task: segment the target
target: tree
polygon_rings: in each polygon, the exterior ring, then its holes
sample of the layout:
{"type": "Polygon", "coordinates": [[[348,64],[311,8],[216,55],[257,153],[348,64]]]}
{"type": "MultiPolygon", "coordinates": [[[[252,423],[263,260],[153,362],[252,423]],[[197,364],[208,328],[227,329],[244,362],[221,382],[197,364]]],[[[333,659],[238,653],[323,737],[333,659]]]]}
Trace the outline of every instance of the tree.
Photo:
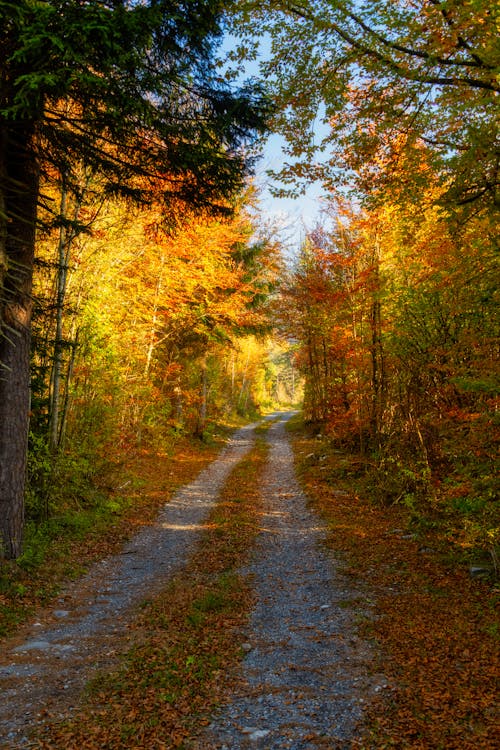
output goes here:
{"type": "Polygon", "coordinates": [[[263,3],[250,0],[239,4],[235,27],[242,38],[242,55],[259,43],[259,35],[269,34],[272,54],[261,66],[273,89],[278,105],[276,125],[287,138],[290,161],[279,175],[291,184],[305,175],[322,178],[328,186],[354,183],[365,195],[383,200],[388,188],[404,199],[410,192],[415,199],[426,187],[429,172],[422,168],[423,151],[431,162],[429,166],[445,188],[441,196],[442,204],[464,216],[498,207],[498,73],[500,62],[495,10],[489,0],[416,0],[410,3],[402,0],[273,0],[263,3]],[[393,178],[403,161],[407,166],[404,184],[393,178]],[[318,141],[318,116],[325,124],[326,136],[318,141]]]}
{"type": "Polygon", "coordinates": [[[40,193],[40,182],[55,174],[66,190],[79,192],[74,170],[83,164],[95,174],[105,175],[105,193],[118,193],[143,201],[160,188],[170,222],[183,204],[226,212],[228,200],[239,190],[250,163],[244,149],[265,126],[266,106],[260,89],[250,86],[233,92],[217,77],[212,57],[221,27],[223,3],[216,0],[185,3],[174,0],[0,0],[0,397],[0,543],[2,555],[16,558],[22,548],[23,496],[29,404],[29,365],[32,274],[38,209],[42,202],[57,223],[64,221],[40,193]]]}
{"type": "Polygon", "coordinates": [[[337,216],[336,226],[330,230],[319,227],[309,234],[303,247],[298,265],[285,292],[285,314],[290,329],[299,341],[299,364],[305,378],[304,413],[308,421],[322,425],[340,440],[358,445],[361,452],[379,444],[386,389],[385,358],[382,342],[382,304],[383,288],[376,214],[369,217],[357,215],[343,206],[343,217],[337,216]]]}
{"type": "MultiPolygon", "coordinates": [[[[263,334],[269,331],[269,320],[266,301],[276,282],[278,261],[276,248],[267,241],[251,242],[255,229],[250,220],[245,205],[241,205],[231,219],[215,219],[209,216],[194,217],[173,236],[154,230],[154,245],[164,272],[164,287],[157,296],[152,334],[149,338],[149,365],[152,377],[159,377],[163,384],[161,388],[166,401],[174,401],[173,385],[175,389],[175,399],[180,407],[182,390],[193,391],[193,382],[187,382],[185,377],[195,364],[193,376],[200,381],[200,406],[197,432],[202,433],[210,395],[217,397],[215,382],[211,375],[218,368],[213,366],[232,347],[238,348],[238,340],[254,333],[263,334]],[[176,374],[174,381],[166,385],[165,371],[173,366],[176,374]]],[[[186,418],[189,409],[182,409],[186,418]]]]}

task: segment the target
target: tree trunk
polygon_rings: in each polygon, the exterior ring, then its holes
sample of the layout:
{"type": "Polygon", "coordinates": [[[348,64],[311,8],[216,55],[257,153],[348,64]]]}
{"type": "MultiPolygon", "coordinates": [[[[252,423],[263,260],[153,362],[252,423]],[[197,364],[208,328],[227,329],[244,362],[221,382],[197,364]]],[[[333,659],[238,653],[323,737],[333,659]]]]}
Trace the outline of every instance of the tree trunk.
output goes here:
{"type": "Polygon", "coordinates": [[[158,342],[156,340],[157,336],[158,320],[159,319],[158,312],[162,290],[163,280],[163,271],[165,263],[165,256],[162,254],[160,261],[160,267],[158,275],[154,301],[152,320],[149,338],[149,343],[146,358],[146,362],[144,372],[145,377],[147,377],[150,370],[153,354],[158,342]]]}
{"type": "Polygon", "coordinates": [[[371,429],[372,437],[375,447],[380,450],[381,434],[381,427],[384,404],[385,382],[385,367],[382,334],[382,310],[380,298],[381,290],[380,267],[380,249],[377,241],[375,249],[373,273],[374,283],[374,289],[370,312],[371,352],[371,380],[372,390],[371,429]]]}
{"type": "MultiPolygon", "coordinates": [[[[52,374],[52,387],[49,412],[50,416],[49,427],[49,437],[51,452],[56,453],[59,442],[59,416],[61,375],[63,356],[63,317],[66,289],[68,264],[67,251],[67,226],[62,222],[60,229],[57,256],[57,286],[56,309],[56,328],[54,346],[54,360],[52,374]]],[[[67,216],[67,191],[63,180],[61,191],[60,218],[65,220],[67,216]]]]}
{"type": "Polygon", "coordinates": [[[18,123],[15,132],[0,123],[0,190],[6,230],[0,254],[7,267],[0,279],[0,535],[0,557],[17,558],[22,550],[24,518],[24,500],[30,400],[30,337],[32,302],[31,293],[39,180],[35,159],[31,150],[32,128],[18,123]]]}
{"type": "Polygon", "coordinates": [[[64,448],[68,415],[70,402],[70,387],[72,380],[74,368],[74,365],[79,344],[79,330],[77,327],[71,346],[71,354],[66,373],[66,378],[64,388],[64,397],[61,410],[60,411],[59,423],[58,442],[57,444],[60,449],[64,448]]]}
{"type": "Polygon", "coordinates": [[[202,359],[201,364],[201,401],[198,414],[198,421],[195,432],[195,437],[203,438],[203,436],[206,424],[207,408],[208,384],[207,355],[205,354],[202,359]]]}
{"type": "MultiPolygon", "coordinates": [[[[64,173],[62,177],[59,217],[61,221],[57,251],[56,297],[55,302],[56,326],[53,351],[53,363],[50,381],[51,385],[49,396],[49,442],[52,453],[56,453],[61,448],[65,427],[66,408],[68,403],[68,393],[61,389],[70,385],[77,344],[76,338],[71,345],[71,354],[64,374],[64,351],[67,345],[64,339],[64,327],[66,300],[70,279],[70,256],[74,241],[82,230],[77,226],[83,202],[88,190],[91,178],[86,174],[81,182],[79,194],[74,199],[72,214],[71,225],[68,227],[68,204],[69,194],[64,173]]],[[[77,314],[78,304],[73,313],[74,318],[77,314]]]]}

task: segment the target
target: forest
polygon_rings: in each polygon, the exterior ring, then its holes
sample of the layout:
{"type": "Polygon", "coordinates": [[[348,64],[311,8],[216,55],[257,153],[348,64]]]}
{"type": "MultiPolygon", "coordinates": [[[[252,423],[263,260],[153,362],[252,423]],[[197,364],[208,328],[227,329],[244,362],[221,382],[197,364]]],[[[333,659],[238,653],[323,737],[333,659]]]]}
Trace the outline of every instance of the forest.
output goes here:
{"type": "MultiPolygon", "coordinates": [[[[428,532],[455,568],[486,583],[498,600],[500,529],[498,497],[499,391],[498,221],[499,177],[498,105],[500,53],[497,10],[489,0],[191,0],[0,0],[0,636],[7,635],[56,595],[63,580],[80,576],[90,562],[117,548],[129,531],[160,508],[160,488],[175,489],[216,456],[234,429],[276,411],[299,410],[301,427],[293,426],[298,474],[322,512],[339,514],[338,544],[370,561],[381,513],[400,520],[411,542],[428,532]],[[310,185],[322,186],[322,210],[293,253],[267,217],[258,170],[267,137],[278,134],[283,145],[282,165],[268,171],[275,195],[300,200],[310,185]],[[358,512],[365,530],[354,543],[346,531],[358,512]]],[[[242,526],[254,524],[258,501],[249,463],[236,483],[249,502],[242,526]]],[[[405,745],[374,743],[366,747],[439,747],[414,738],[405,745]]],[[[391,628],[413,637],[414,613],[391,628]]],[[[453,601],[449,615],[470,611],[453,601]]],[[[236,529],[234,556],[244,532],[236,529]]],[[[262,467],[263,453],[247,460],[262,467]]]]}
{"type": "Polygon", "coordinates": [[[1,2],[3,38],[1,243],[2,293],[1,387],[2,549],[5,558],[21,555],[24,517],[30,530],[96,499],[110,450],[173,445],[180,434],[206,438],[218,422],[299,400],[304,383],[304,418],[336,445],[357,454],[375,502],[402,503],[417,515],[448,514],[455,542],[489,551],[496,570],[498,537],[496,459],[498,443],[498,282],[496,218],[498,207],[497,81],[498,51],[494,13],[487,2],[417,2],[412,4],[288,3],[189,4],[182,17],[171,21],[174,3],[1,2]],[[277,237],[259,216],[259,199],[249,177],[263,138],[270,131],[282,134],[287,160],[277,178],[283,194],[299,194],[308,180],[321,180],[326,195],[322,219],[306,235],[295,262],[285,264],[277,237]],[[261,63],[266,86],[255,80],[239,84],[246,62],[257,57],[264,38],[270,49],[261,63]],[[236,40],[223,69],[216,49],[225,28],[236,40]]]}

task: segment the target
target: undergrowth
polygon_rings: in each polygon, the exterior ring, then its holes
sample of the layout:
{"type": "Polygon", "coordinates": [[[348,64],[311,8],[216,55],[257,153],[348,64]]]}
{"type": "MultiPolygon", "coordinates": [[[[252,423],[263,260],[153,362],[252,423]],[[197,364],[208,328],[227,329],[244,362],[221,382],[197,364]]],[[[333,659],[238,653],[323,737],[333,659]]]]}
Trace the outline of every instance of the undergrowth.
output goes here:
{"type": "Polygon", "coordinates": [[[494,579],[473,579],[447,533],[447,525],[436,517],[425,524],[412,506],[401,502],[390,505],[372,501],[355,457],[335,450],[323,440],[306,433],[297,418],[290,424],[299,476],[313,506],[324,518],[329,528],[328,543],[337,558],[342,560],[345,570],[374,602],[373,618],[362,627],[377,646],[379,658],[378,670],[384,673],[388,686],[368,709],[366,732],[354,741],[352,747],[364,750],[395,748],[403,750],[492,750],[500,744],[496,717],[499,650],[498,610],[500,590],[494,579]]]}

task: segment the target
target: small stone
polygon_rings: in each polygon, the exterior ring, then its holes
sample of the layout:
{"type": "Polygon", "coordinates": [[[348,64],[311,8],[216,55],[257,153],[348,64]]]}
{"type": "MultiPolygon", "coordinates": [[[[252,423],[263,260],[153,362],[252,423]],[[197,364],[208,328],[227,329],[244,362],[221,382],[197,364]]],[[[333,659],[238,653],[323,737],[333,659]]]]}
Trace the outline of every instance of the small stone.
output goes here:
{"type": "Polygon", "coordinates": [[[320,610],[321,608],[322,610],[330,608],[332,606],[329,604],[324,604],[320,606],[320,610]]]}
{"type": "Polygon", "coordinates": [[[261,739],[265,737],[270,733],[269,730],[257,730],[253,732],[253,733],[249,735],[249,739],[253,741],[255,741],[261,739]]]}
{"type": "Polygon", "coordinates": [[[69,616],[70,612],[68,610],[64,610],[60,609],[62,610],[55,610],[53,613],[54,616],[58,618],[64,618],[69,616]]]}
{"type": "Polygon", "coordinates": [[[242,644],[241,649],[246,653],[250,652],[253,649],[252,644],[251,644],[247,642],[247,643],[242,644]]]}
{"type": "Polygon", "coordinates": [[[47,641],[29,641],[17,647],[13,650],[16,652],[22,652],[34,650],[45,650],[51,648],[51,644],[47,641]]]}
{"type": "Polygon", "coordinates": [[[470,575],[473,579],[474,578],[491,575],[492,569],[486,566],[482,565],[471,565],[469,569],[470,575]]]}

